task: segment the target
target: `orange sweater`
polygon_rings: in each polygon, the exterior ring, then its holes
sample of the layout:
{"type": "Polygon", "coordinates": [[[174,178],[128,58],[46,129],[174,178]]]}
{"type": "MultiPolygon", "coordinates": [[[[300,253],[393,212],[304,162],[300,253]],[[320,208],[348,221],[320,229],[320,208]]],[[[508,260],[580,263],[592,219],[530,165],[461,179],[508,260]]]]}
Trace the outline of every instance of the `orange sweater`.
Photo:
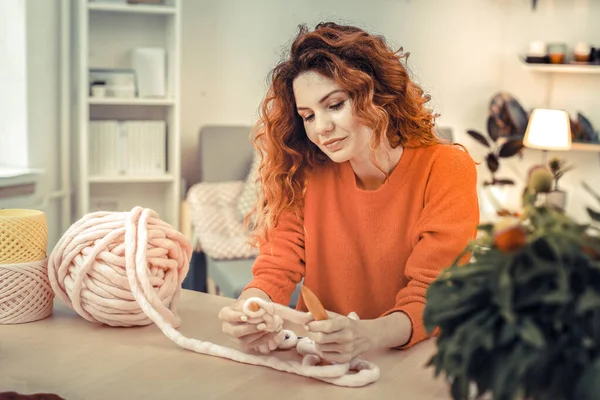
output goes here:
{"type": "MultiPolygon", "coordinates": [[[[413,329],[410,341],[403,347],[408,347],[427,338],[422,320],[426,291],[429,285],[445,267],[449,266],[475,235],[479,217],[475,164],[467,152],[447,144],[415,148],[406,148],[399,162],[386,183],[374,191],[361,190],[356,186],[355,175],[349,163],[331,164],[311,174],[307,183],[303,220],[289,214],[283,214],[270,242],[262,247],[253,267],[254,279],[246,286],[258,288],[267,293],[274,302],[288,304],[295,286],[304,276],[304,284],[316,294],[326,309],[345,315],[354,310],[361,319],[373,319],[398,311],[405,312],[411,320],[413,329]]],[[[296,308],[307,311],[301,298],[296,308]]]]}

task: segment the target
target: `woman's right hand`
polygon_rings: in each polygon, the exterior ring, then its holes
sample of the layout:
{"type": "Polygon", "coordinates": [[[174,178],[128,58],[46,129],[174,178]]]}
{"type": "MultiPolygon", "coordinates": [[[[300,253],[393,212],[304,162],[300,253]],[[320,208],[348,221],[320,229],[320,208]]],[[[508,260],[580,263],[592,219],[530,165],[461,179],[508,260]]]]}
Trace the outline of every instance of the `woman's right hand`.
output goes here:
{"type": "MultiPolygon", "coordinates": [[[[222,331],[231,337],[246,350],[255,350],[263,354],[267,354],[276,349],[275,338],[280,332],[269,332],[258,329],[258,325],[254,323],[249,323],[246,315],[242,310],[242,306],[247,298],[252,297],[252,292],[248,293],[244,292],[240,298],[231,305],[223,307],[219,312],[218,317],[222,322],[222,331]]],[[[257,296],[269,301],[271,301],[264,292],[260,291],[257,296]]]]}

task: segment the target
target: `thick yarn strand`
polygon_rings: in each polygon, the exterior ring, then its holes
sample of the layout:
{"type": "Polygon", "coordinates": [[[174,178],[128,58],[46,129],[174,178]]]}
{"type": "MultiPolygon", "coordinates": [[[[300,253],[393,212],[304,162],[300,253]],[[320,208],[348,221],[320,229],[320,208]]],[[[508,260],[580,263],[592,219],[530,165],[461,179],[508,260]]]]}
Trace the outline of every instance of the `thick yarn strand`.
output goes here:
{"type": "Polygon", "coordinates": [[[256,355],[209,342],[185,337],[176,329],[180,324],[177,309],[181,285],[188,271],[192,248],[186,237],[159,218],[153,210],[136,207],[129,212],[100,212],[88,214],[71,226],[59,241],[49,258],[48,274],[52,290],[70,307],[87,320],[114,326],[127,326],[156,324],[166,337],[181,347],[196,353],[223,358],[242,363],[267,367],[280,371],[320,380],[339,386],[361,387],[379,379],[379,370],[376,365],[357,358],[347,363],[323,365],[312,341],[306,338],[299,340],[294,333],[283,329],[284,320],[302,325],[312,320],[310,314],[256,298],[246,299],[243,309],[250,323],[262,324],[267,331],[280,332],[272,346],[281,349],[295,348],[302,357],[302,362],[282,360],[274,355],[256,355]]]}

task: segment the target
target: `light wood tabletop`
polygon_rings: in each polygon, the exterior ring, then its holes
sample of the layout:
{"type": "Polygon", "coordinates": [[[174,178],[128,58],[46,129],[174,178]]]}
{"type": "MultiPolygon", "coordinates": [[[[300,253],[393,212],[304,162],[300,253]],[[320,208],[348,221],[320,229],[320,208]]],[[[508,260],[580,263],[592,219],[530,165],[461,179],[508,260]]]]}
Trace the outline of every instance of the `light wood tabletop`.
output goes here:
{"type": "MultiPolygon", "coordinates": [[[[346,388],[264,367],[248,365],[225,359],[198,354],[181,348],[172,342],[154,325],[130,328],[118,328],[94,324],[85,320],[67,307],[59,299],[55,299],[53,316],[40,321],[18,325],[0,325],[0,391],[14,391],[24,394],[45,392],[57,394],[68,400],[123,399],[258,399],[276,398],[289,400],[296,399],[341,398],[345,400],[398,398],[416,400],[450,399],[448,387],[441,378],[434,379],[433,369],[424,367],[433,353],[435,344],[431,339],[404,351],[388,350],[369,353],[362,357],[377,364],[382,372],[377,382],[361,388],[346,388]]],[[[221,332],[221,325],[217,317],[218,311],[233,299],[184,290],[177,309],[183,323],[179,329],[185,336],[239,349],[234,342],[221,332]]],[[[276,353],[282,357],[299,357],[294,349],[276,353]]]]}

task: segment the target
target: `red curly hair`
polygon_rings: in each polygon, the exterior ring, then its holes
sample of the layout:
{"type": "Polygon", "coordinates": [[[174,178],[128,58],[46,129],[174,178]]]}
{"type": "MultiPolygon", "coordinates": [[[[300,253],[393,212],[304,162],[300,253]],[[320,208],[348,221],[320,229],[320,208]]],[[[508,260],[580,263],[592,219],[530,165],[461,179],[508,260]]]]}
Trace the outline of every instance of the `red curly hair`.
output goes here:
{"type": "Polygon", "coordinates": [[[435,115],[424,106],[430,99],[419,86],[412,81],[402,61],[407,59],[409,54],[401,48],[397,51],[390,50],[383,37],[370,34],[356,27],[339,25],[330,22],[318,24],[312,32],[302,25],[291,46],[289,56],[272,70],[270,75],[271,85],[260,108],[260,118],[253,133],[255,146],[263,157],[259,169],[261,192],[255,210],[257,217],[253,233],[254,239],[266,239],[276,225],[283,212],[294,212],[300,216],[303,203],[303,196],[308,172],[332,161],[308,139],[302,119],[297,112],[293,88],[293,80],[306,71],[314,71],[334,80],[348,93],[351,100],[353,114],[358,121],[372,130],[372,149],[380,142],[382,135],[386,136],[392,148],[429,145],[442,142],[434,133],[435,115]]]}

